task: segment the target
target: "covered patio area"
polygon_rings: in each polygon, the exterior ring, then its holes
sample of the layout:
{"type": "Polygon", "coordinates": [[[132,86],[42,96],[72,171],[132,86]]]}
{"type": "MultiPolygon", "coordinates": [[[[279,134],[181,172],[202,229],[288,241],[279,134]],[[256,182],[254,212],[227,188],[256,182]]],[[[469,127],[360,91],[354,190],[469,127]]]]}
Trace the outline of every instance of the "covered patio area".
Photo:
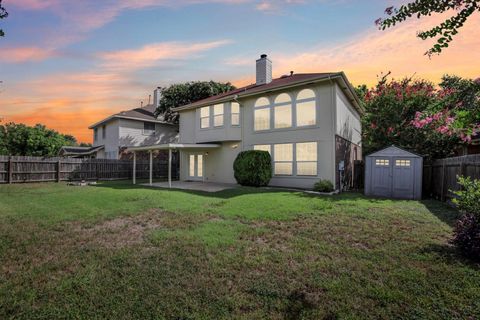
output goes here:
{"type": "MultiPolygon", "coordinates": [[[[136,152],[140,152],[145,151],[149,152],[149,186],[154,186],[153,181],[153,152],[157,150],[168,150],[168,182],[165,183],[167,188],[173,188],[172,177],[172,152],[176,150],[184,150],[199,151],[213,149],[221,147],[219,144],[182,144],[172,143],[170,144],[163,144],[146,146],[130,147],[125,150],[133,153],[133,165],[132,180],[133,184],[136,184],[136,152]]],[[[203,180],[194,182],[197,183],[204,184],[203,180]]],[[[161,184],[164,182],[156,183],[157,184],[161,184]]],[[[196,190],[195,188],[190,190],[196,190]]]]}
{"type": "Polygon", "coordinates": [[[200,191],[207,192],[217,192],[238,187],[238,185],[234,184],[219,183],[209,182],[187,181],[175,181],[171,182],[158,182],[150,184],[144,184],[144,185],[153,187],[164,188],[168,188],[186,190],[200,191]]]}

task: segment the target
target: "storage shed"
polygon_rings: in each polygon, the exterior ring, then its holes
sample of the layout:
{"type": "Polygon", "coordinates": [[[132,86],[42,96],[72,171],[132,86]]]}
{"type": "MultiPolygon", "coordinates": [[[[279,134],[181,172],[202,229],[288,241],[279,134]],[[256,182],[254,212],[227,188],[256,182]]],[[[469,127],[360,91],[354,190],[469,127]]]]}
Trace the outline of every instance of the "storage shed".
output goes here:
{"type": "Polygon", "coordinates": [[[402,149],[395,146],[392,146],[366,156],[365,165],[365,195],[388,197],[402,199],[421,199],[422,191],[423,157],[402,149]]]}

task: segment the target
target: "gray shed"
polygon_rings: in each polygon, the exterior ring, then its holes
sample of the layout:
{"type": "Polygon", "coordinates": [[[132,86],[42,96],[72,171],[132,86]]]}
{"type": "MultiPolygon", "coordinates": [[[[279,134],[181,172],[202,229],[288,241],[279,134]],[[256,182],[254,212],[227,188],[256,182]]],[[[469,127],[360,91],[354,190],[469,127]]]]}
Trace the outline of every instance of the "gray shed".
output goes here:
{"type": "Polygon", "coordinates": [[[402,199],[421,199],[422,191],[423,157],[402,149],[395,146],[391,146],[366,156],[365,165],[365,195],[388,197],[402,199]]]}

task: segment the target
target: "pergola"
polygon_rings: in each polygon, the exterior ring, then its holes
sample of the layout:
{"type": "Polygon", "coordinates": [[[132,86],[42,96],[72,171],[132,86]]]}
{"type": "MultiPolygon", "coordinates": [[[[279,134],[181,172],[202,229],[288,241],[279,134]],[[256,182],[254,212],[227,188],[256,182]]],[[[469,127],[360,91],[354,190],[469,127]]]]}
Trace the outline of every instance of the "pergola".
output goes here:
{"type": "Polygon", "coordinates": [[[172,154],[172,150],[177,150],[184,149],[188,150],[211,149],[218,148],[221,146],[218,144],[183,144],[172,143],[168,144],[162,144],[146,146],[130,147],[125,150],[133,153],[133,177],[132,175],[133,184],[136,184],[136,152],[143,151],[149,151],[149,185],[152,185],[153,181],[153,151],[158,150],[168,150],[168,182],[170,189],[172,186],[171,172],[172,154]]]}

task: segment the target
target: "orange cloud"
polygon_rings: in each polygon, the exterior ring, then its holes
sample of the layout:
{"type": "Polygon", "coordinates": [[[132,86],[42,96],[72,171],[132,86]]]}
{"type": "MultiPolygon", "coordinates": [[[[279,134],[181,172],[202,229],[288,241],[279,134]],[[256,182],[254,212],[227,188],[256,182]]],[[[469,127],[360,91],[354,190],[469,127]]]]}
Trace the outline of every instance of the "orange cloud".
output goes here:
{"type": "Polygon", "coordinates": [[[17,47],[15,48],[2,48],[0,52],[0,61],[5,62],[18,63],[30,61],[39,61],[59,55],[55,52],[53,50],[36,47],[17,47]]]}

